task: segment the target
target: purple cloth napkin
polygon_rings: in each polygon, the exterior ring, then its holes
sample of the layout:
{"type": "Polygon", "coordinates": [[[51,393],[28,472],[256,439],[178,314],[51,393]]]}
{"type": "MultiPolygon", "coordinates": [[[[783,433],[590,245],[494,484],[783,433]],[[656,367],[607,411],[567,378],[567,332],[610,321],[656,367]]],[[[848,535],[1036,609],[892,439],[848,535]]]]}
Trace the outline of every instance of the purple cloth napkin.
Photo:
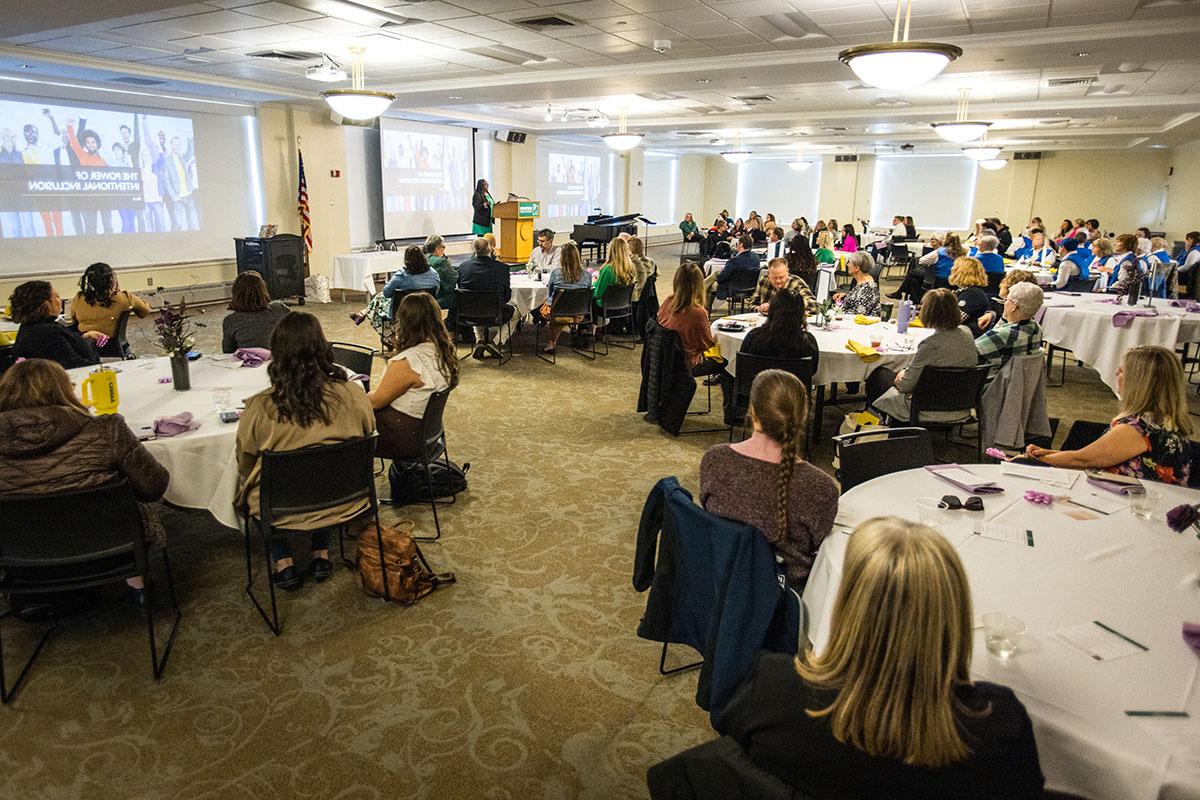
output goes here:
{"type": "Polygon", "coordinates": [[[1200,303],[1190,300],[1182,300],[1176,299],[1170,301],[1168,305],[1172,307],[1183,308],[1187,311],[1193,313],[1200,313],[1200,303]]]}
{"type": "Polygon", "coordinates": [[[243,362],[243,366],[252,368],[260,366],[271,359],[271,353],[267,348],[239,348],[232,355],[243,362]]]}
{"type": "Polygon", "coordinates": [[[1067,308],[1074,307],[1074,303],[1065,303],[1063,304],[1053,304],[1049,305],[1043,304],[1034,315],[1033,320],[1039,324],[1041,324],[1048,309],[1053,308],[1067,308]]]}
{"type": "Polygon", "coordinates": [[[1182,625],[1182,636],[1186,644],[1195,652],[1200,656],[1200,623],[1194,623],[1184,622],[1182,625]]]}
{"type": "Polygon", "coordinates": [[[1153,317],[1157,316],[1157,312],[1152,309],[1142,309],[1144,310],[1126,311],[1120,311],[1113,314],[1112,323],[1115,328],[1130,328],[1134,317],[1153,317]]]}
{"type": "Polygon", "coordinates": [[[157,418],[154,422],[154,431],[158,437],[172,437],[190,431],[198,429],[202,423],[193,419],[193,415],[189,412],[184,412],[174,415],[157,418]]]}

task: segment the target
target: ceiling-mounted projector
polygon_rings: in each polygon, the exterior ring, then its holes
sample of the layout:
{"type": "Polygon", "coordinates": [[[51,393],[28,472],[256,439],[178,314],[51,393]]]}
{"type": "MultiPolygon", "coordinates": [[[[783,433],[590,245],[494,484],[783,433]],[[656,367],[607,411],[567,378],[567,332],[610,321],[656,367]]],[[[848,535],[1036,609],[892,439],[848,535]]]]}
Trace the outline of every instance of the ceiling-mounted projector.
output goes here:
{"type": "Polygon", "coordinates": [[[322,53],[322,63],[307,68],[305,74],[308,79],[321,82],[333,83],[346,80],[347,76],[343,67],[327,55],[322,53]]]}

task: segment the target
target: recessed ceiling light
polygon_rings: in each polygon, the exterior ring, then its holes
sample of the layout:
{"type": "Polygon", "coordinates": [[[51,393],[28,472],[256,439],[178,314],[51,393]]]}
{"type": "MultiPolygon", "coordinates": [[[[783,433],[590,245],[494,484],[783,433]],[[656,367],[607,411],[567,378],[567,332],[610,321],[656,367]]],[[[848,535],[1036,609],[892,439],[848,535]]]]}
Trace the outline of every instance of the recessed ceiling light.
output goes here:
{"type": "Polygon", "coordinates": [[[709,79],[697,79],[696,82],[698,84],[710,84],[712,81],[709,79]]]}
{"type": "Polygon", "coordinates": [[[1091,55],[1089,52],[1078,52],[1074,55],[1081,58],[1088,57],[1091,55]]]}
{"type": "Polygon", "coordinates": [[[457,100],[462,100],[464,96],[456,95],[450,95],[449,97],[448,95],[448,100],[456,101],[457,100]]]}
{"type": "Polygon", "coordinates": [[[37,68],[33,65],[29,64],[22,64],[18,67],[23,70],[31,70],[37,68]]]}

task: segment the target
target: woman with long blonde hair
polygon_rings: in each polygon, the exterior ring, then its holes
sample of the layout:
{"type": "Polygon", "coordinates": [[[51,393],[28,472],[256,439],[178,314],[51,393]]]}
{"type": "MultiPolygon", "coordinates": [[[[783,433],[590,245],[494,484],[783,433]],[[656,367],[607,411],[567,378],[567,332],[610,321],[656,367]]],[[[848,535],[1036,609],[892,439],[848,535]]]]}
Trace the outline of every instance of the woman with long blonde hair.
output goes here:
{"type": "Polygon", "coordinates": [[[1188,438],[1194,428],[1188,409],[1185,380],[1181,362],[1173,351],[1159,346],[1145,345],[1127,349],[1117,373],[1117,391],[1121,407],[1106,433],[1085,448],[1072,451],[1057,451],[1031,445],[1026,448],[1026,456],[1050,465],[1071,468],[1097,468],[1145,480],[1187,486],[1190,475],[1192,444],[1188,438]]]}
{"type": "Polygon", "coordinates": [[[894,517],[876,517],[858,526],[849,538],[833,610],[829,640],[822,653],[806,652],[801,658],[774,652],[760,655],[751,674],[718,720],[718,730],[737,739],[754,763],[811,796],[894,800],[940,798],[969,800],[1030,800],[1043,797],[1043,782],[1030,720],[1021,703],[1007,687],[970,680],[973,637],[972,601],[965,570],[953,546],[933,529],[894,517]]]}
{"type": "MultiPolygon", "coordinates": [[[[597,275],[593,291],[595,311],[602,312],[605,302],[604,297],[607,290],[612,285],[635,286],[637,269],[627,241],[619,238],[613,240],[609,247],[607,263],[602,266],[597,275]]],[[[603,325],[596,325],[596,334],[600,335],[603,325]]]]}
{"type": "MultiPolygon", "coordinates": [[[[700,466],[700,502],[710,512],[751,525],[763,533],[784,564],[788,584],[799,591],[804,586],[820,544],[831,531],[838,504],[838,490],[832,479],[818,468],[802,460],[808,414],[808,390],[793,373],[770,368],[756,375],[751,388],[747,425],[753,433],[743,442],[715,445],[705,453],[700,466]]],[[[772,303],[771,316],[778,311],[772,303]]]]}

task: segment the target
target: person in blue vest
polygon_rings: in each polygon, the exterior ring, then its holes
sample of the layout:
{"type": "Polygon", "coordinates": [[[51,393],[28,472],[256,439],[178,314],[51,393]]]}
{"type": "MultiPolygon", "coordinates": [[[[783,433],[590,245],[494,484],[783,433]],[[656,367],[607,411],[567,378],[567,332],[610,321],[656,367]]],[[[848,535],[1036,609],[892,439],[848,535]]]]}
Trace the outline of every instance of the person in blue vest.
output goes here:
{"type": "Polygon", "coordinates": [[[1066,287],[1071,279],[1075,277],[1086,280],[1090,278],[1089,261],[1080,253],[1078,241],[1073,238],[1067,238],[1061,242],[1059,250],[1060,259],[1057,277],[1054,284],[1055,288],[1061,289],[1066,287]]]}
{"type": "Polygon", "coordinates": [[[1118,236],[1114,244],[1114,257],[1112,278],[1106,291],[1111,294],[1123,295],[1129,293],[1135,281],[1140,281],[1142,276],[1136,253],[1137,245],[1137,237],[1132,234],[1123,234],[1118,236]]]}
{"type": "Polygon", "coordinates": [[[946,233],[943,246],[924,255],[919,260],[919,264],[927,267],[932,266],[934,270],[935,288],[949,287],[949,276],[955,260],[967,254],[965,249],[961,244],[958,234],[954,233],[946,233]]]}
{"type": "Polygon", "coordinates": [[[1178,265],[1179,278],[1186,281],[1188,297],[1194,296],[1196,283],[1197,267],[1200,263],[1200,231],[1193,230],[1186,234],[1184,247],[1175,260],[1178,265]]]}
{"type": "Polygon", "coordinates": [[[978,248],[974,257],[978,259],[984,269],[988,282],[987,287],[988,293],[994,296],[998,293],[1000,284],[1005,274],[1005,269],[1003,257],[997,251],[1000,243],[998,237],[984,233],[978,240],[978,248]]]}
{"type": "Polygon", "coordinates": [[[1169,254],[1166,241],[1163,237],[1151,237],[1151,252],[1139,259],[1139,265],[1143,272],[1148,275],[1152,284],[1151,289],[1155,296],[1165,297],[1169,286],[1175,283],[1174,277],[1176,264],[1169,254]]]}
{"type": "Polygon", "coordinates": [[[1031,232],[1029,245],[1018,250],[1015,256],[1019,262],[1046,267],[1052,266],[1056,258],[1055,248],[1047,243],[1046,237],[1043,231],[1037,230],[1031,232]]]}

